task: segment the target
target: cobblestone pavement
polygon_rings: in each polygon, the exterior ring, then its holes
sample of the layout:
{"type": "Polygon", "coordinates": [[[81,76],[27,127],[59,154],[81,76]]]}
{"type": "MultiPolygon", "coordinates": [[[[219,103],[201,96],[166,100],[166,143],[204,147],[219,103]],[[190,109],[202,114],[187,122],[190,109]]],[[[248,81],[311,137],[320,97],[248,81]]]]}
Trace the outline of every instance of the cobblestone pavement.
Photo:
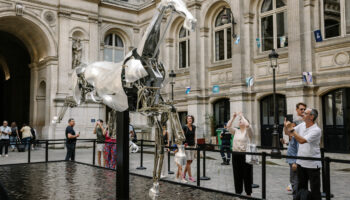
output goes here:
{"type": "MultiPolygon", "coordinates": [[[[267,199],[286,200],[292,199],[290,193],[286,191],[286,186],[288,185],[289,173],[289,169],[283,160],[271,160],[267,160],[266,176],[267,180],[266,185],[267,195],[267,199]]],[[[234,192],[233,175],[232,166],[224,166],[220,165],[221,161],[219,154],[214,152],[207,152],[206,169],[206,176],[212,178],[208,181],[201,180],[201,186],[224,191],[234,192]]],[[[342,165],[331,166],[331,187],[332,193],[336,196],[332,199],[341,200],[346,200],[350,199],[350,172],[339,170],[342,169],[350,168],[350,166],[342,165]]],[[[130,154],[130,171],[136,173],[151,176],[153,167],[153,154],[145,153],[143,165],[148,169],[144,170],[139,170],[135,169],[140,165],[140,153],[130,154]]],[[[0,157],[0,167],[4,164],[26,163],[28,160],[28,152],[9,152],[9,157],[0,157]]],[[[92,148],[78,148],[76,151],[76,160],[85,163],[92,163],[92,148]]],[[[258,189],[253,189],[253,197],[261,197],[261,165],[254,165],[254,183],[260,185],[258,189]]],[[[49,149],[49,160],[64,160],[66,149],[49,149]]],[[[45,160],[45,149],[40,148],[31,152],[31,162],[41,162],[45,160]]],[[[196,162],[193,162],[192,168],[193,176],[197,177],[196,166],[196,162]]],[[[173,156],[171,156],[171,170],[176,172],[175,164],[173,160],[173,156]]],[[[165,179],[174,180],[174,175],[169,175],[165,179]]],[[[189,183],[193,185],[197,183],[189,183]]],[[[201,160],[202,165],[203,160],[201,160]]]]}

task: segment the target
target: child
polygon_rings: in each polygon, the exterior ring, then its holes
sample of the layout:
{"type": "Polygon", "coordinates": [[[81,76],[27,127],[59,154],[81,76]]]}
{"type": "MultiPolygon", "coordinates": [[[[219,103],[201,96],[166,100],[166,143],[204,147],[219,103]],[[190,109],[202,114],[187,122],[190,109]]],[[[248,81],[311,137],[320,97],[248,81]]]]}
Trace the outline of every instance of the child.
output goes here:
{"type": "MultiPolygon", "coordinates": [[[[176,176],[175,180],[183,183],[187,183],[187,182],[183,176],[182,171],[182,166],[185,165],[186,165],[186,156],[184,148],[184,145],[179,145],[179,147],[174,151],[175,155],[175,156],[174,160],[178,168],[177,173],[176,171],[176,176]]],[[[176,148],[178,146],[175,144],[172,146],[176,148]]]]}

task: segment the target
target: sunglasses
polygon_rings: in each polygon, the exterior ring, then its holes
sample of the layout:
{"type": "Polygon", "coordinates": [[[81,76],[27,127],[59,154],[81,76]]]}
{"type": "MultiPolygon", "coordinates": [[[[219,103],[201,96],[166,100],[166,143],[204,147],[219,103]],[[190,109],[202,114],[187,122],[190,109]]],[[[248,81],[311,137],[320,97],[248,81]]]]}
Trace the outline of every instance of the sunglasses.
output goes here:
{"type": "Polygon", "coordinates": [[[307,109],[304,108],[302,108],[298,110],[304,111],[307,109]]]}

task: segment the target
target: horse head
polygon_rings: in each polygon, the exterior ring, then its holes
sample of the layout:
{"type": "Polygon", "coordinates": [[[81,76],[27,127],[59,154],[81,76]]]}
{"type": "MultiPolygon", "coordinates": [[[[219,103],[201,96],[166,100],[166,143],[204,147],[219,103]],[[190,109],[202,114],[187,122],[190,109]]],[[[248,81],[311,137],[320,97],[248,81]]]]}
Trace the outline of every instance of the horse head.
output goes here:
{"type": "Polygon", "coordinates": [[[160,4],[164,6],[170,6],[174,8],[174,11],[181,15],[185,18],[184,24],[184,28],[191,31],[195,31],[195,29],[197,21],[193,16],[189,10],[188,10],[186,5],[183,0],[162,0],[160,4]]]}

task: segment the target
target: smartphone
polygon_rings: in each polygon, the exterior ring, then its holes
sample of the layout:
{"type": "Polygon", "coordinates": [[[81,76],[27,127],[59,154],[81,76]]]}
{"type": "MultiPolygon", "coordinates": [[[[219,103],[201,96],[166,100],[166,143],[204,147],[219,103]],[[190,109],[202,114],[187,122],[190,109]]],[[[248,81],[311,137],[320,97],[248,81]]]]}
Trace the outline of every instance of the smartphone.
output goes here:
{"type": "Polygon", "coordinates": [[[287,114],[286,116],[286,120],[293,123],[293,114],[287,114]]]}

